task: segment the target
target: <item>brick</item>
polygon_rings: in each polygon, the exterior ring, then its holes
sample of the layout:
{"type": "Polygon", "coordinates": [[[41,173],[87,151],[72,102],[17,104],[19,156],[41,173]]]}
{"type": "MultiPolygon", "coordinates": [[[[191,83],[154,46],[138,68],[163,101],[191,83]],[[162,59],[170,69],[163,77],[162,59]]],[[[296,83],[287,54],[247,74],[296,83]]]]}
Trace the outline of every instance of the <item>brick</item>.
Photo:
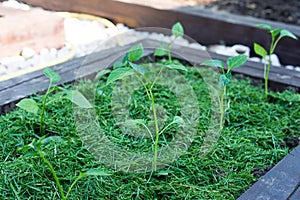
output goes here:
{"type": "Polygon", "coordinates": [[[28,47],[34,49],[37,53],[43,48],[58,48],[62,47],[65,42],[64,23],[64,18],[58,16],[54,13],[37,8],[26,11],[3,7],[4,6],[0,6],[0,25],[1,29],[0,34],[0,58],[17,55],[24,47],[28,47]]]}

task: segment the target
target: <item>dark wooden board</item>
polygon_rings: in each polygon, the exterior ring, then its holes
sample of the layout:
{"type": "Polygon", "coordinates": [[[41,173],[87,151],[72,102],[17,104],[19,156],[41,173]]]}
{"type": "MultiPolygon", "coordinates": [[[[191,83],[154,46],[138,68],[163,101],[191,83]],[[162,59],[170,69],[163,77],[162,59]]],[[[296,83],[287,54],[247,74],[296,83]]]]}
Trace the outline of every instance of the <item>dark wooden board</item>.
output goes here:
{"type": "MultiPolygon", "coordinates": [[[[300,28],[296,26],[248,17],[201,9],[197,7],[185,7],[169,9],[165,9],[159,6],[160,0],[154,5],[161,8],[159,10],[148,4],[144,5],[146,1],[130,0],[131,4],[112,0],[68,0],[64,1],[56,0],[49,1],[45,0],[20,0],[33,6],[39,6],[49,10],[81,12],[106,17],[120,23],[124,23],[132,27],[157,27],[170,28],[175,22],[179,21],[183,23],[187,35],[204,45],[217,44],[221,41],[225,41],[226,44],[230,45],[238,43],[252,47],[255,41],[265,46],[269,46],[270,37],[265,30],[258,29],[255,25],[259,23],[267,23],[279,28],[285,28],[290,30],[300,37],[300,28]]],[[[281,62],[285,64],[300,65],[300,40],[296,41],[287,38],[282,40],[276,51],[281,58],[281,62]]]]}
{"type": "MultiPolygon", "coordinates": [[[[120,59],[132,45],[128,45],[123,47],[117,47],[92,54],[87,57],[76,58],[76,59],[51,67],[55,70],[63,77],[59,84],[72,82],[79,78],[93,74],[107,67],[111,66],[116,58],[120,59]]],[[[9,110],[14,103],[23,98],[47,89],[48,84],[48,80],[43,74],[43,70],[39,70],[25,75],[1,82],[0,83],[0,105],[3,111],[9,110]]],[[[300,89],[300,72],[293,71],[278,67],[272,66],[269,79],[270,81],[270,88],[274,90],[282,90],[288,87],[294,87],[299,93],[300,89]]],[[[208,55],[207,52],[176,45],[173,45],[172,51],[175,52],[175,57],[186,60],[193,64],[198,64],[208,59],[212,58],[226,60],[228,57],[215,54],[208,55]]],[[[232,72],[246,75],[247,76],[261,80],[263,79],[263,68],[262,64],[251,62],[247,62],[243,67],[234,69],[232,72]]],[[[156,47],[160,46],[160,42],[151,40],[143,40],[142,42],[146,50],[147,55],[153,53],[156,47]]]]}
{"type": "Polygon", "coordinates": [[[300,178],[300,145],[291,152],[285,157],[274,167],[264,176],[249,189],[240,197],[239,196],[238,200],[295,200],[300,200],[300,192],[299,188],[300,178]]]}
{"type": "MultiPolygon", "coordinates": [[[[300,198],[300,186],[299,188],[300,185],[297,186],[299,187],[291,194],[289,199],[287,200],[299,200],[300,198]]],[[[298,183],[300,184],[300,182],[298,183]]]]}

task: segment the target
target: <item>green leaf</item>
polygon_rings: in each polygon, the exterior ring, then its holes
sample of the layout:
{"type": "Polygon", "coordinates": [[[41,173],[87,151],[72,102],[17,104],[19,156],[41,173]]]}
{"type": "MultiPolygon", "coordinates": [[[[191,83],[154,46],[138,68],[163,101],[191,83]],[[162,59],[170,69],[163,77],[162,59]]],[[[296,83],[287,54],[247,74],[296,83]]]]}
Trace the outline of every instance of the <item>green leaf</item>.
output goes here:
{"type": "Polygon", "coordinates": [[[142,58],[144,53],[144,49],[141,43],[139,44],[134,46],[129,50],[127,54],[128,58],[128,61],[133,62],[138,60],[142,58]]]}
{"type": "Polygon", "coordinates": [[[273,29],[272,26],[265,24],[257,24],[257,26],[263,29],[266,29],[270,31],[273,29]]]}
{"type": "Polygon", "coordinates": [[[220,75],[219,80],[219,86],[222,87],[226,86],[231,80],[231,74],[229,73],[225,74],[220,75]]]}
{"type": "Polygon", "coordinates": [[[16,106],[27,111],[28,112],[36,114],[38,113],[39,108],[36,102],[37,101],[35,101],[32,99],[22,99],[18,104],[17,102],[16,106]]]}
{"type": "Polygon", "coordinates": [[[68,99],[78,106],[82,108],[93,108],[93,107],[90,103],[85,97],[82,93],[76,90],[74,90],[70,92],[68,96],[68,99]]]}
{"type": "Polygon", "coordinates": [[[117,80],[121,79],[127,75],[133,72],[133,69],[131,68],[116,68],[118,69],[114,69],[110,74],[107,81],[107,84],[109,84],[117,80]]]}
{"type": "Polygon", "coordinates": [[[105,172],[99,169],[93,168],[94,169],[90,169],[86,172],[82,173],[80,173],[82,177],[85,176],[110,176],[111,174],[105,172]]]}
{"type": "Polygon", "coordinates": [[[180,22],[177,22],[177,23],[173,25],[172,30],[172,35],[176,36],[174,37],[179,37],[184,35],[184,31],[183,27],[180,22]]]}
{"type": "Polygon", "coordinates": [[[154,53],[154,56],[163,56],[167,55],[168,52],[167,49],[166,49],[163,47],[160,47],[156,48],[156,49],[154,53]]]}
{"type": "Polygon", "coordinates": [[[34,143],[31,143],[27,145],[22,146],[24,147],[20,147],[16,150],[21,151],[24,153],[26,153],[31,149],[35,149],[34,145],[32,144],[34,143]]]}
{"type": "Polygon", "coordinates": [[[232,68],[236,68],[241,66],[247,61],[248,57],[245,55],[239,55],[237,56],[231,57],[227,59],[228,71],[231,71],[232,68]]]}
{"type": "Polygon", "coordinates": [[[208,60],[202,63],[201,64],[201,65],[211,67],[216,67],[224,69],[225,65],[223,64],[225,63],[219,60],[208,60]]]}
{"type": "Polygon", "coordinates": [[[129,62],[129,65],[136,71],[142,75],[144,75],[148,70],[141,66],[131,62],[129,62]]]}
{"type": "Polygon", "coordinates": [[[46,144],[50,142],[54,142],[61,143],[65,141],[59,136],[50,136],[48,137],[47,137],[41,140],[41,144],[46,144]]]}
{"type": "Polygon", "coordinates": [[[51,83],[56,83],[60,81],[61,80],[61,76],[56,72],[50,68],[45,68],[44,71],[44,75],[48,77],[49,78],[51,83]]]}
{"type": "Polygon", "coordinates": [[[280,32],[280,37],[282,38],[283,37],[287,37],[297,40],[298,39],[294,34],[289,31],[285,29],[282,29],[280,32]]]}
{"type": "Polygon", "coordinates": [[[264,58],[268,53],[266,49],[260,45],[256,43],[254,43],[254,50],[256,54],[264,58]]]}
{"type": "Polygon", "coordinates": [[[127,60],[126,62],[118,62],[118,61],[113,64],[113,69],[115,69],[123,67],[127,64],[127,60]]]}
{"type": "Polygon", "coordinates": [[[275,30],[270,30],[270,32],[273,38],[275,38],[281,31],[281,29],[273,29],[275,30]]]}
{"type": "Polygon", "coordinates": [[[184,121],[181,117],[177,116],[175,116],[173,120],[174,123],[183,124],[184,122],[184,121]]]}
{"type": "Polygon", "coordinates": [[[173,172],[170,170],[163,170],[155,172],[155,175],[160,176],[167,176],[171,173],[173,172]]]}
{"type": "Polygon", "coordinates": [[[171,69],[176,69],[186,71],[188,71],[186,67],[178,63],[170,62],[166,62],[165,61],[164,66],[171,69]]]}
{"type": "Polygon", "coordinates": [[[103,70],[101,70],[101,71],[97,73],[96,78],[95,76],[94,81],[99,81],[101,78],[102,77],[107,74],[111,72],[111,70],[107,69],[103,70]]]}

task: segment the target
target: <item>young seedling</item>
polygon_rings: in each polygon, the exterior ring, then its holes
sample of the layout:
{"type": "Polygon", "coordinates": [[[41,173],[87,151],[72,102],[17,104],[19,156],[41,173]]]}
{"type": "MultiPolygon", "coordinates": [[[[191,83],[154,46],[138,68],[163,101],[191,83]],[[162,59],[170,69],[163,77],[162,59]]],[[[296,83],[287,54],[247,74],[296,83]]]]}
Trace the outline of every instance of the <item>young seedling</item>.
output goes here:
{"type": "Polygon", "coordinates": [[[45,152],[42,149],[42,145],[45,145],[50,142],[60,142],[60,143],[64,142],[62,138],[58,136],[52,136],[47,138],[43,137],[42,137],[37,140],[34,139],[30,144],[26,145],[19,149],[19,151],[26,153],[30,150],[33,150],[28,154],[40,157],[45,164],[46,164],[50,171],[54,179],[60,195],[61,199],[66,200],[67,200],[69,195],[73,188],[79,180],[85,177],[90,176],[107,176],[112,175],[99,169],[91,169],[85,172],[81,172],[78,176],[72,183],[69,187],[66,193],[64,191],[58,176],[53,166],[50,162],[45,156],[45,152]]]}
{"type": "Polygon", "coordinates": [[[53,84],[57,83],[61,80],[61,76],[56,72],[50,68],[46,68],[44,71],[44,75],[49,78],[49,84],[45,95],[44,96],[42,103],[39,107],[38,103],[36,101],[30,98],[26,98],[21,100],[20,102],[16,104],[16,106],[29,112],[37,115],[39,110],[41,110],[39,118],[40,118],[39,122],[40,130],[40,135],[45,135],[45,113],[47,105],[47,101],[49,94],[50,94],[55,91],[60,90],[64,91],[67,95],[66,97],[62,97],[68,99],[74,103],[82,108],[92,108],[92,106],[89,102],[80,92],[75,90],[73,91],[69,91],[61,87],[56,86],[52,88],[53,84]]]}
{"type": "Polygon", "coordinates": [[[223,124],[225,117],[226,108],[225,107],[226,89],[227,84],[231,81],[231,76],[232,76],[231,72],[233,68],[237,68],[242,66],[247,60],[247,56],[245,55],[240,55],[228,58],[226,62],[227,66],[227,71],[225,68],[225,64],[223,61],[217,60],[208,60],[202,63],[201,65],[211,67],[216,67],[221,68],[221,73],[222,73],[219,78],[219,86],[221,90],[220,93],[220,103],[219,107],[220,111],[220,132],[223,128],[223,124]]]}
{"type": "Polygon", "coordinates": [[[161,68],[153,81],[149,80],[147,76],[151,73],[144,65],[133,63],[139,60],[143,57],[144,51],[142,44],[139,44],[132,47],[126,54],[121,62],[117,62],[114,64],[114,68],[109,75],[107,80],[107,84],[110,84],[118,80],[123,78],[129,74],[134,75],[144,89],[151,104],[151,106],[153,117],[155,129],[155,134],[152,134],[151,132],[143,122],[143,120],[135,120],[133,121],[145,127],[147,131],[151,136],[154,148],[153,165],[153,171],[157,171],[157,160],[159,148],[159,137],[170,125],[175,123],[180,124],[183,120],[178,116],[174,117],[174,120],[161,131],[159,130],[159,126],[157,113],[157,109],[155,105],[155,100],[154,96],[153,89],[158,78],[164,68],[177,69],[188,71],[185,67],[179,64],[174,64],[170,63],[161,66],[161,68]]]}
{"type": "Polygon", "coordinates": [[[48,88],[44,97],[41,107],[39,106],[38,106],[37,102],[32,99],[28,98],[22,99],[16,106],[21,108],[31,113],[38,114],[38,111],[41,110],[40,113],[40,124],[39,122],[40,130],[40,134],[43,135],[45,134],[45,130],[44,126],[45,122],[45,112],[47,99],[50,93],[51,93],[56,90],[57,90],[57,87],[53,87],[52,88],[53,84],[57,83],[61,80],[61,76],[50,68],[46,68],[44,71],[44,75],[49,78],[49,83],[48,88]]]}
{"type": "Polygon", "coordinates": [[[264,62],[264,71],[265,91],[265,96],[268,97],[268,82],[271,65],[272,65],[271,56],[274,52],[279,42],[282,38],[287,37],[297,40],[297,38],[294,34],[289,31],[285,29],[273,29],[272,26],[264,24],[258,24],[259,27],[264,29],[268,30],[271,36],[271,43],[270,47],[268,51],[258,43],[254,43],[254,49],[255,53],[263,58],[264,62]],[[268,60],[267,58],[268,55],[268,60]]]}
{"type": "Polygon", "coordinates": [[[80,173],[76,180],[72,183],[68,190],[66,194],[64,193],[63,188],[58,177],[56,172],[53,166],[50,162],[45,156],[45,154],[42,150],[42,146],[52,141],[60,142],[63,141],[60,136],[50,137],[46,137],[45,132],[45,113],[47,105],[47,101],[49,94],[57,90],[61,90],[68,94],[64,98],[68,99],[78,106],[82,108],[92,108],[92,106],[86,98],[80,92],[75,90],[73,91],[69,91],[63,88],[56,86],[52,88],[53,84],[57,83],[61,80],[61,76],[50,68],[46,68],[44,71],[44,75],[49,78],[49,83],[48,88],[42,102],[40,107],[35,100],[28,98],[23,99],[16,105],[22,109],[26,110],[26,111],[37,115],[39,110],[41,109],[39,119],[40,117],[40,135],[43,135],[37,140],[33,140],[30,144],[26,145],[19,149],[24,152],[28,152],[30,149],[33,150],[33,154],[28,155],[34,155],[40,157],[45,164],[46,164],[50,171],[54,179],[58,189],[61,199],[66,200],[75,184],[81,179],[87,176],[95,175],[99,175],[103,176],[108,174],[100,170],[96,169],[91,169],[84,173],[80,173]]]}
{"type": "Polygon", "coordinates": [[[161,44],[161,46],[156,49],[154,55],[155,56],[168,56],[168,60],[171,64],[172,60],[171,53],[171,48],[174,42],[178,37],[182,37],[184,35],[184,31],[183,27],[180,22],[178,22],[172,26],[172,30],[171,31],[174,38],[172,41],[166,44],[167,47],[164,46],[166,45],[161,44]]]}

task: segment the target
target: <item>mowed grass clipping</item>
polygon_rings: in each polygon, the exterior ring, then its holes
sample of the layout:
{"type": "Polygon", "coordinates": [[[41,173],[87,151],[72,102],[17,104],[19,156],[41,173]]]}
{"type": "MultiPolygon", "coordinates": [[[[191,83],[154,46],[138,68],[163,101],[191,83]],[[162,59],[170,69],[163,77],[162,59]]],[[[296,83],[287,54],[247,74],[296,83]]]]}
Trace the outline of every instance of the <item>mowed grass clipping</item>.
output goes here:
{"type": "MultiPolygon", "coordinates": [[[[60,178],[65,191],[80,172],[93,168],[98,168],[112,175],[85,178],[79,181],[70,195],[70,199],[221,199],[236,199],[258,179],[252,173],[254,169],[263,169],[269,165],[273,166],[291,150],[285,144],[287,138],[292,136],[300,137],[300,95],[292,92],[272,93],[269,100],[265,99],[262,87],[253,87],[250,79],[240,80],[233,79],[228,88],[228,104],[230,108],[227,113],[224,128],[217,143],[206,156],[200,156],[199,151],[202,144],[202,136],[207,129],[211,115],[211,103],[209,99],[209,93],[198,71],[191,68],[189,73],[182,73],[193,88],[199,102],[200,115],[198,136],[189,147],[188,151],[167,167],[156,173],[138,173],[115,171],[100,162],[84,147],[80,138],[76,133],[72,104],[64,98],[62,92],[50,95],[46,115],[46,131],[49,136],[61,136],[62,142],[51,142],[42,148],[47,158],[51,162],[60,178]]],[[[38,117],[17,108],[15,110],[0,117],[0,199],[58,199],[59,195],[54,181],[47,166],[38,158],[18,151],[18,148],[30,143],[33,139],[41,137],[38,132],[38,117]]],[[[105,77],[97,84],[95,104],[98,115],[97,120],[109,139],[120,147],[135,152],[146,152],[152,150],[151,138],[136,138],[130,135],[122,133],[111,111],[112,86],[106,86],[105,77]]],[[[175,95],[167,89],[158,85],[155,89],[157,102],[164,107],[168,117],[165,121],[170,122],[174,116],[180,115],[181,106],[177,101],[175,95]]],[[[129,113],[132,118],[137,119],[142,118],[149,122],[148,115],[150,111],[146,96],[142,89],[135,91],[129,103],[129,113]]],[[[160,137],[160,146],[168,145],[176,133],[176,124],[160,137]]],[[[43,96],[35,95],[34,99],[41,103],[43,96]]],[[[82,87],[89,88],[94,83],[86,82],[82,87]]]]}

